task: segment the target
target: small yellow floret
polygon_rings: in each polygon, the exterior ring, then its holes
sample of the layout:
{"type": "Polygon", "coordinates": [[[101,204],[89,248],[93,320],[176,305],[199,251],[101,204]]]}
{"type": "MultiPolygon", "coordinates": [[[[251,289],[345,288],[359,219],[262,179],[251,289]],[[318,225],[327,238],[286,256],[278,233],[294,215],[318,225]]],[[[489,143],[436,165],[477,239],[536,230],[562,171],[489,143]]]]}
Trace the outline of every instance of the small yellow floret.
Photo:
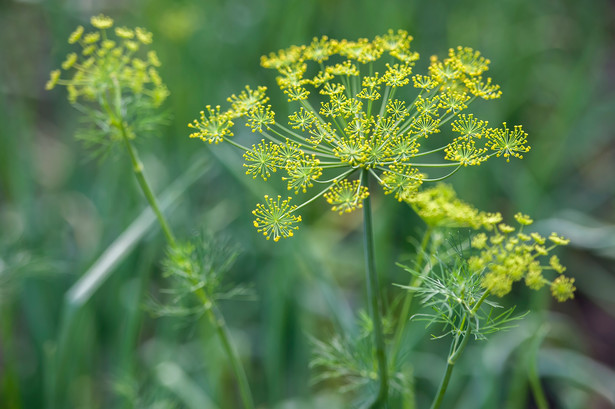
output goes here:
{"type": "Polygon", "coordinates": [[[125,41],[124,44],[127,49],[133,52],[136,52],[139,48],[139,43],[135,41],[125,41]]]}
{"type": "Polygon", "coordinates": [[[576,289],[573,284],[574,284],[574,278],[569,278],[564,276],[560,276],[555,279],[551,285],[551,292],[554,298],[556,298],[559,302],[563,302],[569,299],[574,299],[574,292],[576,289]]]}
{"type": "Polygon", "coordinates": [[[135,30],[136,36],[139,41],[144,44],[151,44],[152,42],[152,33],[142,28],[138,27],[135,30]]]}
{"type": "Polygon", "coordinates": [[[97,15],[99,16],[95,16],[91,18],[91,24],[96,28],[103,30],[112,27],[113,23],[113,19],[102,14],[97,15]]]}
{"type": "Polygon", "coordinates": [[[155,51],[152,50],[148,52],[147,57],[148,55],[148,60],[150,64],[156,67],[160,67],[161,65],[161,63],[155,51]]]}
{"type": "Polygon", "coordinates": [[[60,70],[53,70],[50,75],[50,78],[45,87],[46,90],[50,90],[54,88],[58,81],[61,73],[60,70]]]}
{"type": "Polygon", "coordinates": [[[485,248],[487,240],[487,237],[485,233],[480,233],[473,237],[471,241],[471,245],[472,247],[477,249],[481,249],[485,248]]]}
{"type": "Polygon", "coordinates": [[[520,213],[518,213],[514,215],[514,216],[518,223],[522,225],[530,225],[534,222],[533,221],[530,217],[530,216],[520,213]]]}
{"type": "Polygon", "coordinates": [[[503,274],[499,274],[491,272],[486,275],[483,279],[482,286],[498,297],[502,297],[510,292],[512,288],[512,280],[507,276],[503,274]]]}
{"type": "Polygon", "coordinates": [[[128,28],[124,27],[116,27],[115,30],[116,35],[121,38],[126,39],[132,39],[134,36],[134,31],[128,28]]]}
{"type": "Polygon", "coordinates": [[[555,233],[551,233],[550,237],[549,235],[549,240],[553,242],[554,244],[559,245],[567,245],[570,241],[569,239],[565,239],[564,237],[559,236],[555,233]]]}
{"type": "Polygon", "coordinates": [[[74,32],[69,36],[68,42],[69,44],[73,44],[80,40],[84,31],[84,27],[82,26],[78,26],[74,32]]]}
{"type": "Polygon", "coordinates": [[[506,234],[513,232],[515,230],[513,227],[503,223],[502,223],[498,225],[499,230],[503,233],[506,234]]]}
{"type": "Polygon", "coordinates": [[[68,53],[66,60],[62,63],[62,67],[64,70],[68,70],[69,69],[74,65],[77,60],[77,54],[75,53],[70,53],[69,55],[68,53]]]}
{"type": "Polygon", "coordinates": [[[562,273],[566,270],[566,267],[562,266],[559,259],[556,255],[553,255],[550,259],[549,263],[552,268],[556,271],[561,274],[562,273]]]}
{"type": "Polygon", "coordinates": [[[529,271],[525,278],[525,283],[530,289],[537,290],[541,289],[547,282],[542,275],[542,271],[540,267],[536,268],[532,268],[531,265],[529,271]]]}
{"type": "Polygon", "coordinates": [[[530,234],[531,236],[535,241],[537,243],[541,245],[544,245],[545,241],[544,237],[543,237],[539,234],[534,232],[530,234]]]}
{"type": "Polygon", "coordinates": [[[94,33],[90,33],[86,34],[83,40],[84,43],[87,44],[92,44],[97,42],[100,38],[100,33],[98,32],[92,32],[94,33]]]}

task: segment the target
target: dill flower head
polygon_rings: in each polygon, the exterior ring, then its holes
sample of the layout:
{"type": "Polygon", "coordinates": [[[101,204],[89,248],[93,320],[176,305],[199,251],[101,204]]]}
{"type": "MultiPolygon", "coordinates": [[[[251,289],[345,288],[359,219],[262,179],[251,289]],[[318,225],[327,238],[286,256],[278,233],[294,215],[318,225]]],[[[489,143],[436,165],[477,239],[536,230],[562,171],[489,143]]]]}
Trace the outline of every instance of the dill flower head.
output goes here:
{"type": "Polygon", "coordinates": [[[252,212],[255,217],[254,225],[268,240],[272,238],[276,242],[283,237],[293,237],[293,231],[299,228],[295,224],[301,221],[301,217],[293,215],[294,207],[289,205],[290,198],[282,200],[280,195],[275,200],[266,195],[265,198],[265,204],[258,204],[256,209],[252,212]]]}
{"type": "MultiPolygon", "coordinates": [[[[428,73],[414,74],[414,66],[420,55],[411,49],[412,37],[404,30],[390,31],[373,39],[335,40],[327,37],[315,38],[307,45],[289,47],[261,58],[261,66],[277,71],[276,83],[289,101],[291,115],[280,118],[269,103],[265,87],[247,88],[228,99],[230,108],[209,108],[188,126],[194,130],[190,136],[211,143],[227,142],[243,150],[247,175],[268,180],[275,174],[279,175],[290,190],[299,195],[314,191],[304,203],[287,209],[288,216],[317,197],[324,196],[334,212],[345,213],[357,209],[370,192],[364,181],[355,175],[360,171],[366,172],[382,186],[385,194],[391,194],[400,201],[411,199],[424,182],[442,180],[464,166],[478,166],[492,156],[519,157],[529,149],[522,127],[490,129],[487,122],[464,112],[477,99],[489,100],[501,97],[500,87],[484,76],[491,61],[469,47],[452,48],[445,58],[432,57],[428,73]],[[233,127],[240,121],[261,137],[260,142],[244,145],[235,138],[233,127]]],[[[470,215],[464,223],[481,224],[479,213],[470,215]]],[[[261,217],[256,224],[263,230],[267,219],[261,217]]],[[[268,203],[259,206],[257,213],[271,207],[268,203]]],[[[291,234],[266,235],[270,237],[287,237],[291,234]]],[[[275,232],[275,222],[268,225],[275,232]]]]}
{"type": "Polygon", "coordinates": [[[531,225],[533,220],[527,215],[518,212],[514,217],[519,226],[515,227],[499,222],[493,223],[490,234],[480,233],[473,237],[470,246],[479,251],[478,255],[472,256],[467,262],[473,271],[483,275],[482,286],[497,296],[502,297],[511,291],[513,283],[523,280],[530,289],[538,290],[549,284],[553,297],[562,302],[574,297],[573,279],[561,275],[566,270],[556,255],[551,255],[547,264],[543,262],[556,247],[568,244],[568,240],[553,233],[549,237],[549,242],[539,234],[534,232],[527,234],[523,232],[524,227],[531,225]],[[549,281],[544,275],[544,271],[554,271],[559,275],[555,280],[549,281]]]}
{"type": "Polygon", "coordinates": [[[159,122],[163,121],[163,116],[154,113],[154,109],[159,107],[169,95],[169,91],[162,81],[158,71],[161,64],[155,51],[145,49],[152,41],[152,34],[142,28],[114,27],[114,22],[110,17],[99,15],[91,18],[91,24],[95,30],[87,33],[83,26],[79,26],[69,37],[68,44],[79,44],[81,51],[69,53],[60,69],[52,71],[45,89],[50,90],[59,85],[66,87],[69,101],[81,111],[85,112],[94,125],[81,136],[89,143],[97,145],[107,145],[111,142],[121,139],[121,127],[132,138],[138,133],[151,130],[159,122]]]}

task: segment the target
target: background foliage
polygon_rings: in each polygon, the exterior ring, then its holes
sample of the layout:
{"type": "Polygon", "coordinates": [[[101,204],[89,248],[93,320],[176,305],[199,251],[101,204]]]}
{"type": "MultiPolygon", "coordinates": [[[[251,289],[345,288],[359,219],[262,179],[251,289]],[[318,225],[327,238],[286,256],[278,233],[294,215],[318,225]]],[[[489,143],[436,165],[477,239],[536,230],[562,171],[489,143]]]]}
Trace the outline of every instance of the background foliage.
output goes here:
{"type": "MultiPolygon", "coordinates": [[[[312,206],[304,216],[304,228],[292,239],[273,245],[253,230],[250,211],[265,191],[242,171],[240,155],[223,146],[213,151],[199,141],[189,140],[187,124],[207,104],[224,104],[226,97],[247,85],[268,84],[274,105],[284,97],[275,91],[274,75],[259,66],[259,56],[290,45],[308,43],[313,36],[355,39],[401,28],[411,32],[424,69],[431,54],[445,55],[449,47],[471,46],[492,60],[490,74],[503,90],[502,99],[477,107],[490,123],[522,123],[532,148],[523,161],[493,161],[454,176],[451,181],[461,198],[486,211],[502,211],[508,220],[517,210],[531,215],[544,235],[556,230],[573,240],[561,257],[578,289],[575,301],[554,306],[546,291],[538,295],[518,290],[507,301],[533,311],[514,330],[470,346],[452,380],[449,407],[531,407],[526,362],[538,351],[537,367],[553,408],[605,408],[615,406],[615,300],[615,131],[615,51],[615,5],[605,0],[489,1],[248,0],[1,1],[0,11],[0,408],[43,408],[54,395],[53,385],[60,382],[67,407],[150,407],[175,402],[179,408],[235,407],[234,382],[208,325],[152,317],[143,305],[159,286],[163,238],[159,231],[149,231],[82,307],[73,309],[66,291],[146,208],[124,156],[97,164],[73,138],[79,115],[66,101],[64,90],[43,91],[50,70],[58,67],[69,50],[66,39],[75,27],[102,11],[122,25],[145,27],[154,32],[154,46],[163,64],[161,74],[172,94],[165,104],[173,118],[157,138],[144,139],[139,146],[150,179],[159,193],[197,162],[205,172],[171,207],[170,220],[176,229],[190,235],[195,228],[226,236],[243,250],[230,274],[235,282],[253,284],[258,300],[222,302],[221,306],[246,365],[257,402],[263,407],[345,407],[333,384],[310,385],[310,335],[327,339],[336,327],[353,330],[353,316],[364,304],[359,219],[312,206]],[[147,288],[139,288],[141,274],[151,277],[147,288]],[[71,327],[61,331],[66,315],[73,317],[71,327]],[[66,360],[58,360],[59,351],[69,351],[66,360]]],[[[377,261],[386,292],[395,292],[390,283],[407,282],[407,274],[393,263],[411,257],[413,239],[425,227],[406,205],[374,195],[377,261]]],[[[411,343],[419,407],[430,400],[444,365],[446,342],[426,341],[422,323],[411,343]]]]}

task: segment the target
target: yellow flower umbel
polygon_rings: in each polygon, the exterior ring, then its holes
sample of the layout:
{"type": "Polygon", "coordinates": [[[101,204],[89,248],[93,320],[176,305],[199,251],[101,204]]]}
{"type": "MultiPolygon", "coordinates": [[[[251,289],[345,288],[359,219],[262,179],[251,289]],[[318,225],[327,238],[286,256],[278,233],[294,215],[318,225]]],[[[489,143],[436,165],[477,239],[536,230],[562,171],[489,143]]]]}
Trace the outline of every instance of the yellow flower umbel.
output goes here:
{"type": "Polygon", "coordinates": [[[265,204],[258,204],[253,213],[255,217],[254,225],[268,240],[272,238],[276,242],[282,237],[293,237],[293,231],[299,227],[293,225],[297,222],[301,221],[301,217],[292,215],[294,208],[288,204],[291,199],[281,200],[281,196],[277,196],[276,200],[269,198],[266,194],[265,199],[265,204]]]}
{"type": "MultiPolygon", "coordinates": [[[[499,87],[483,76],[491,62],[477,51],[461,47],[449,50],[448,56],[442,60],[432,56],[428,74],[413,74],[413,68],[420,55],[410,49],[412,38],[407,32],[390,30],[384,35],[355,41],[315,38],[309,45],[293,46],[261,58],[262,66],[277,70],[277,84],[288,99],[292,113],[286,118],[278,118],[268,101],[265,87],[246,88],[238,95],[231,95],[229,110],[209,109],[189,125],[194,131],[190,136],[211,143],[226,141],[243,150],[247,174],[267,180],[277,172],[295,194],[304,193],[316,186],[322,187],[301,205],[286,208],[288,217],[317,197],[324,196],[334,211],[345,213],[361,207],[360,202],[370,193],[364,181],[352,176],[360,170],[366,171],[382,185],[385,194],[393,194],[399,201],[411,198],[423,182],[443,180],[462,167],[479,165],[492,156],[519,157],[529,149],[521,127],[497,129],[489,128],[487,122],[462,112],[477,98],[491,100],[500,96],[499,87]],[[253,132],[261,135],[262,140],[248,148],[233,139],[232,127],[240,118],[253,132]],[[432,176],[427,174],[440,169],[450,169],[432,176]]],[[[267,233],[267,218],[257,220],[258,228],[267,233]]],[[[269,229],[276,231],[276,224],[270,220],[269,229]]],[[[271,237],[287,237],[289,233],[271,237]]]]}
{"type": "Polygon", "coordinates": [[[570,241],[552,233],[547,239],[536,233],[527,234],[522,231],[524,227],[533,223],[529,216],[519,213],[514,216],[519,225],[519,229],[502,223],[494,223],[491,234],[480,233],[474,236],[471,243],[472,247],[480,251],[479,255],[472,257],[467,261],[471,270],[484,274],[482,283],[483,287],[497,296],[502,297],[511,291],[513,283],[524,279],[526,286],[537,291],[546,285],[550,286],[552,294],[558,301],[562,302],[574,297],[574,279],[566,277],[561,274],[567,269],[560,264],[559,258],[555,254],[551,256],[547,265],[542,263],[541,259],[546,258],[552,250],[558,246],[566,245],[570,241]],[[555,271],[559,276],[553,281],[549,281],[542,273],[549,270],[555,271]]]}
{"type": "Polygon", "coordinates": [[[143,49],[152,42],[152,34],[141,28],[132,29],[124,27],[115,27],[112,19],[103,15],[91,17],[91,23],[95,31],[86,33],[83,26],[78,26],[68,39],[69,44],[78,44],[82,51],[70,53],[61,66],[64,73],[60,70],[54,70],[45,88],[49,90],[58,85],[66,86],[69,101],[81,111],[87,113],[91,120],[92,129],[84,133],[83,138],[89,144],[108,146],[112,142],[121,140],[122,125],[131,139],[138,133],[151,130],[155,124],[163,119],[162,115],[153,113],[154,109],[159,107],[169,94],[158,72],[160,62],[155,52],[143,49]]]}

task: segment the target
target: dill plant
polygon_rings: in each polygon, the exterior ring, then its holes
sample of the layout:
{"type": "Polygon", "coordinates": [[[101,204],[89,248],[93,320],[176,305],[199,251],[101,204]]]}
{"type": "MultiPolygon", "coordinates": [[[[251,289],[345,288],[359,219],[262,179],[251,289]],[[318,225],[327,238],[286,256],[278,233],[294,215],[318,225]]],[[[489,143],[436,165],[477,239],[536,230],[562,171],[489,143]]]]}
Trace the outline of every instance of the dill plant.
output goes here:
{"type": "MultiPolygon", "coordinates": [[[[144,169],[134,142],[144,135],[154,132],[165,121],[165,114],[159,111],[169,92],[158,72],[161,63],[155,51],[146,49],[153,43],[152,33],[140,27],[134,29],[115,26],[112,18],[101,14],[90,19],[94,31],[86,32],[84,26],[78,26],[68,39],[69,44],[78,44],[82,51],[69,53],[59,69],[52,71],[45,89],[50,90],[58,85],[66,87],[69,102],[84,115],[84,126],[80,131],[79,136],[96,156],[108,155],[117,145],[123,146],[130,159],[135,176],[166,237],[168,248],[163,264],[164,276],[174,284],[171,302],[167,305],[156,305],[157,313],[161,315],[182,315],[195,314],[206,317],[212,324],[227,356],[237,380],[240,397],[246,409],[254,408],[254,403],[245,371],[233,345],[224,319],[217,305],[222,278],[237,255],[233,252],[224,251],[223,245],[211,240],[197,239],[193,242],[185,240],[178,241],[160,208],[158,201],[145,176],[144,169]],[[189,295],[197,301],[197,305],[187,310],[178,304],[189,295]]],[[[227,296],[242,293],[240,288],[227,292],[227,296]]]]}
{"type": "Polygon", "coordinates": [[[130,158],[134,173],[141,188],[152,209],[155,213],[169,243],[173,244],[175,239],[143,171],[143,165],[139,158],[134,142],[138,135],[154,130],[165,117],[156,111],[170,93],[162,81],[157,69],[161,64],[155,51],[151,50],[146,52],[142,49],[152,43],[152,33],[142,28],[113,27],[114,23],[110,17],[100,15],[91,18],[91,24],[97,30],[86,33],[83,26],[79,26],[69,37],[68,44],[78,44],[81,48],[81,53],[70,52],[61,66],[69,77],[64,77],[60,69],[53,70],[45,88],[50,91],[57,85],[66,86],[69,102],[85,116],[85,126],[79,134],[81,139],[98,154],[108,152],[118,144],[123,145],[130,158]]]}
{"type": "MultiPolygon", "coordinates": [[[[344,348],[344,336],[329,343],[315,342],[320,353],[312,365],[323,370],[323,377],[344,378],[350,382],[348,389],[357,389],[375,380],[377,385],[374,395],[359,403],[360,407],[388,407],[391,385],[402,389],[407,382],[399,382],[397,358],[414,293],[420,294],[438,312],[431,320],[448,325],[453,342],[446,372],[432,407],[439,407],[455,362],[472,336],[482,338],[486,333],[504,328],[513,318],[511,310],[497,315],[483,311],[483,305],[498,308],[488,295],[504,296],[515,282],[524,278],[529,287],[536,289],[550,283],[552,293],[560,301],[573,297],[573,280],[561,276],[550,282],[541,274],[544,269],[563,270],[554,255],[546,268],[536,260],[566,241],[555,234],[550,237],[552,245],[547,247],[540,236],[527,236],[520,228],[516,236],[510,235],[515,229],[501,223],[501,215],[481,212],[460,201],[449,187],[441,184],[433,190],[420,190],[423,184],[442,181],[466,166],[477,166],[493,157],[520,158],[529,151],[527,135],[519,125],[494,127],[466,110],[475,100],[493,100],[501,96],[500,87],[484,75],[491,62],[479,52],[467,47],[452,48],[443,60],[432,55],[427,73],[415,75],[414,66],[420,55],[411,49],[412,36],[402,30],[389,30],[385,35],[354,41],[316,38],[308,45],[292,46],[261,58],[261,66],[277,71],[277,84],[288,100],[291,114],[286,118],[277,117],[264,86],[250,87],[230,96],[228,108],[208,105],[189,126],[193,131],[190,138],[198,138],[210,144],[229,143],[242,151],[247,175],[267,181],[279,172],[291,195],[266,195],[253,211],[255,228],[268,239],[277,240],[294,236],[302,220],[300,210],[321,197],[331,206],[331,210],[343,214],[363,209],[363,231],[370,337],[361,339],[356,353],[344,348]],[[383,319],[384,308],[375,267],[371,199],[376,182],[388,196],[407,203],[424,219],[428,226],[416,261],[417,271],[409,269],[415,276],[402,303],[400,318],[395,329],[392,348],[387,352],[383,319]],[[455,262],[436,262],[435,253],[428,252],[435,231],[445,227],[463,227],[486,230],[472,239],[472,247],[483,251],[468,259],[460,251],[455,262]],[[245,145],[234,136],[235,122],[242,122],[259,136],[252,145],[245,145]],[[440,278],[433,278],[434,264],[440,265],[440,278]]],[[[529,217],[521,215],[516,220],[522,225],[528,224],[529,217]]]]}

